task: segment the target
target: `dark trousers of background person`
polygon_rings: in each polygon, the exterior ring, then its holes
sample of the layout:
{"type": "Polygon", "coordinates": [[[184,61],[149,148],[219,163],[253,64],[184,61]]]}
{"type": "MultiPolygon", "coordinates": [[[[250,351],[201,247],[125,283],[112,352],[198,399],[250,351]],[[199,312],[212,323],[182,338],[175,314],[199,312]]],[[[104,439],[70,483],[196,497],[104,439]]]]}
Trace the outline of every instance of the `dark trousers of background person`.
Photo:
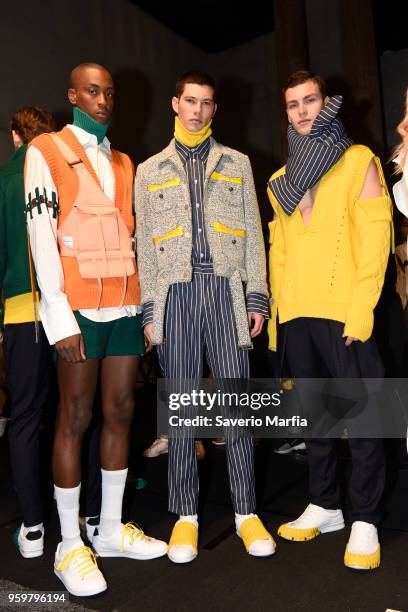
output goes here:
{"type": "MultiPolygon", "coordinates": [[[[349,348],[345,346],[343,335],[344,323],[325,319],[301,317],[282,324],[282,340],[288,365],[292,376],[296,378],[379,378],[383,376],[383,369],[380,357],[374,340],[370,338],[367,342],[354,341],[349,348]]],[[[379,505],[385,484],[385,463],[383,443],[382,439],[348,438],[352,460],[352,471],[349,486],[350,496],[352,504],[352,519],[377,524],[380,520],[379,505]]],[[[336,509],[340,507],[340,493],[336,475],[337,468],[336,439],[308,439],[306,443],[309,469],[309,483],[311,503],[327,509],[336,509]]]]}
{"type": "Polygon", "coordinates": [[[35,332],[34,323],[22,323],[5,325],[3,345],[5,360],[6,384],[10,399],[10,411],[9,440],[11,464],[15,487],[23,515],[25,527],[31,527],[43,522],[44,518],[40,477],[40,425],[49,394],[52,380],[55,375],[52,360],[52,351],[41,324],[39,324],[39,332],[38,343],[35,342],[35,332]]]}
{"type": "MultiPolygon", "coordinates": [[[[207,274],[194,273],[191,283],[176,283],[169,288],[164,326],[165,342],[157,348],[159,361],[164,377],[172,379],[194,379],[198,382],[203,375],[203,365],[205,359],[215,379],[249,378],[249,363],[248,352],[239,350],[228,278],[207,274]]],[[[175,437],[169,436],[169,511],[182,515],[192,515],[197,514],[199,483],[194,437],[183,436],[175,437]]],[[[232,501],[235,513],[247,514],[256,510],[253,443],[252,436],[240,435],[226,427],[225,434],[227,463],[232,501]]]]}
{"type": "Polygon", "coordinates": [[[92,419],[84,438],[82,446],[82,476],[80,502],[80,515],[86,517],[96,517],[100,515],[101,503],[101,483],[102,485],[100,458],[100,440],[103,420],[101,406],[101,400],[98,396],[95,401],[92,419]]]}

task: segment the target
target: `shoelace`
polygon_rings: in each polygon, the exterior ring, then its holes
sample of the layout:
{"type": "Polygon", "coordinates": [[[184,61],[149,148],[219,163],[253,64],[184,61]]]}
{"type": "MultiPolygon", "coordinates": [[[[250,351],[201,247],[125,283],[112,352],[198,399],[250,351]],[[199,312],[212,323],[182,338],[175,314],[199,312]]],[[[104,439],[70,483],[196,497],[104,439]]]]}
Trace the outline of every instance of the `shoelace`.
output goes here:
{"type": "Polygon", "coordinates": [[[129,522],[123,525],[122,530],[120,550],[123,551],[125,546],[125,541],[126,537],[129,537],[131,546],[132,546],[137,538],[143,541],[147,542],[152,539],[145,535],[142,529],[132,522],[129,522]]]}
{"type": "Polygon", "coordinates": [[[98,569],[97,563],[93,551],[88,546],[81,546],[66,554],[57,567],[57,571],[63,571],[68,568],[71,563],[74,562],[79,574],[83,577],[98,569]]]}

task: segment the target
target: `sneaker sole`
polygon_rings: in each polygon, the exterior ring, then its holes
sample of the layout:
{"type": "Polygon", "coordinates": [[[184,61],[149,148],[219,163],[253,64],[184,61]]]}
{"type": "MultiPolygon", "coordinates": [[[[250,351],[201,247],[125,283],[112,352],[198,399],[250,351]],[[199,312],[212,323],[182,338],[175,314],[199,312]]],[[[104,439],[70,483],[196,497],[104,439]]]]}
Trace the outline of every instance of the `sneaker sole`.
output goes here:
{"type": "Polygon", "coordinates": [[[276,454],[280,454],[284,455],[289,454],[293,452],[300,451],[305,451],[307,450],[305,446],[303,445],[297,445],[287,450],[284,450],[274,449],[274,451],[276,454]]]}
{"type": "Polygon", "coordinates": [[[248,552],[249,555],[259,558],[268,558],[276,554],[276,547],[272,552],[265,554],[261,554],[249,551],[248,552]]]}
{"type": "Polygon", "coordinates": [[[88,591],[78,591],[74,589],[70,589],[64,579],[63,575],[54,568],[54,572],[55,574],[64,585],[67,591],[71,594],[75,596],[82,597],[86,597],[100,594],[107,590],[107,585],[104,586],[104,588],[97,589],[93,589],[88,591]]]}
{"type": "Polygon", "coordinates": [[[344,529],[345,526],[344,521],[343,522],[335,524],[336,525],[330,525],[326,527],[323,527],[320,529],[319,530],[321,534],[328,533],[344,529]]]}
{"type": "Polygon", "coordinates": [[[20,554],[25,558],[35,558],[43,555],[44,551],[43,547],[40,551],[40,549],[36,551],[25,552],[20,549],[19,550],[20,554]]]}
{"type": "MultiPolygon", "coordinates": [[[[318,532],[310,537],[290,537],[289,534],[286,536],[282,535],[278,530],[278,536],[282,539],[287,541],[296,542],[301,542],[310,541],[323,534],[333,532],[344,529],[345,525],[344,522],[324,527],[318,529],[318,532]]],[[[296,529],[296,531],[300,531],[300,529],[296,529]]]]}
{"type": "Polygon", "coordinates": [[[380,566],[371,568],[362,567],[354,566],[350,566],[345,564],[345,567],[355,573],[368,573],[379,569],[380,566]]]}
{"type": "Polygon", "coordinates": [[[144,454],[143,452],[143,456],[146,458],[155,458],[164,454],[168,454],[168,450],[164,450],[166,451],[161,451],[157,453],[153,454],[144,454]]]}
{"type": "Polygon", "coordinates": [[[124,551],[123,552],[119,551],[99,551],[94,545],[94,548],[96,555],[102,558],[104,557],[127,558],[138,560],[151,560],[157,558],[163,557],[167,554],[167,550],[163,552],[152,554],[146,555],[142,555],[138,553],[128,553],[124,551]]]}
{"type": "Polygon", "coordinates": [[[168,555],[167,555],[170,561],[177,564],[184,564],[192,562],[197,556],[198,555],[193,553],[192,552],[191,557],[181,560],[173,557],[168,552],[168,555]]]}
{"type": "MultiPolygon", "coordinates": [[[[272,552],[265,554],[258,554],[253,552],[247,551],[249,555],[260,558],[265,558],[273,556],[276,552],[277,547],[276,544],[275,545],[272,552]]],[[[242,538],[238,530],[236,530],[236,532],[237,536],[241,539],[242,542],[242,538]]]]}

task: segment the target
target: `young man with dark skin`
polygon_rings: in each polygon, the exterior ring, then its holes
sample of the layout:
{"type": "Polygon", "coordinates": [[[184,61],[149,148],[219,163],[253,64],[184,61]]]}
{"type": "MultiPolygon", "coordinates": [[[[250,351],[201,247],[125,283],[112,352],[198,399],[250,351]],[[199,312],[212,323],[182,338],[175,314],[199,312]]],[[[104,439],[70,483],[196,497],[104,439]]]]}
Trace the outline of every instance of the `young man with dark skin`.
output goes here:
{"type": "MultiPolygon", "coordinates": [[[[288,131],[289,151],[287,164],[273,175],[268,184],[268,194],[274,210],[274,219],[270,224],[270,273],[271,291],[274,301],[269,328],[270,349],[277,349],[276,321],[279,317],[280,328],[278,340],[293,378],[374,378],[383,376],[382,364],[372,335],[374,307],[379,299],[390,249],[392,208],[379,160],[366,146],[353,144],[337,116],[342,100],[340,96],[326,97],[324,79],[308,71],[299,71],[289,78],[284,94],[289,125],[288,131]]],[[[376,528],[380,519],[379,506],[385,482],[385,465],[382,440],[353,436],[348,437],[353,466],[349,485],[352,504],[352,528],[344,559],[345,566],[361,570],[372,569],[380,565],[380,547],[376,528]]],[[[324,533],[344,528],[336,472],[335,440],[327,438],[306,440],[311,502],[299,518],[281,526],[277,533],[288,540],[305,541],[324,533]]]]}
{"type": "MultiPolygon", "coordinates": [[[[136,183],[138,259],[141,282],[145,335],[149,343],[157,345],[159,359],[165,378],[198,380],[202,376],[204,357],[215,378],[249,378],[248,349],[252,347],[251,339],[260,333],[269,309],[262,232],[251,167],[248,157],[216,142],[211,136],[211,122],[217,108],[214,81],[209,75],[196,71],[180,76],[171,105],[176,114],[174,137],[168,147],[139,166],[136,183]]],[[[169,510],[179,516],[170,539],[168,556],[175,563],[191,562],[198,555],[198,478],[194,438],[169,436],[169,510]]],[[[252,438],[230,436],[226,431],[226,452],[236,527],[249,555],[267,556],[275,553],[275,543],[255,513],[253,447],[252,438]]]]}
{"type": "Polygon", "coordinates": [[[80,460],[82,437],[89,424],[99,375],[101,380],[103,423],[101,436],[102,498],[100,522],[91,544],[100,556],[118,556],[136,559],[149,559],[165,555],[167,548],[166,543],[146,537],[133,523],[121,524],[121,512],[128,465],[129,433],[134,407],[134,383],[144,344],[140,316],[138,277],[131,245],[133,229],[133,165],[127,156],[111,149],[106,134],[113,111],[115,90],[112,77],[104,67],[96,64],[81,64],[72,71],[68,98],[73,107],[74,122],[55,135],[35,139],[28,150],[26,166],[26,208],[31,247],[41,293],[40,314],[49,341],[58,351],[58,375],[60,394],[60,408],[54,447],[53,466],[56,499],[61,524],[62,540],[56,551],[55,572],[70,592],[77,595],[93,595],[106,589],[106,583],[97,565],[93,552],[82,544],[79,529],[80,460]],[[115,225],[108,225],[111,217],[115,219],[115,225]]]}

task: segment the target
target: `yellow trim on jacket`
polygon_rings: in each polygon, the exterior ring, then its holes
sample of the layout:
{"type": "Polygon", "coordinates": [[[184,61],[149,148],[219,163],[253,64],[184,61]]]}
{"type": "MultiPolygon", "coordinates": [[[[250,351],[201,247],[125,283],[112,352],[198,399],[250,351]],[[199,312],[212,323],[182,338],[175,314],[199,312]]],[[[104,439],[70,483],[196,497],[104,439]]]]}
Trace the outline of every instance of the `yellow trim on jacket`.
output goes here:
{"type": "Polygon", "coordinates": [[[224,233],[234,235],[241,237],[245,237],[246,235],[246,231],[244,230],[235,230],[237,229],[230,228],[218,222],[214,222],[213,226],[215,231],[222,233],[224,233]]]}
{"type": "Polygon", "coordinates": [[[222,181],[240,184],[243,182],[241,177],[232,177],[218,173],[214,171],[210,176],[211,179],[215,181],[222,181]]]}
{"type": "Polygon", "coordinates": [[[180,180],[179,176],[169,180],[161,184],[151,184],[147,186],[147,191],[152,192],[158,190],[165,189],[169,187],[178,185],[180,184],[180,180]]]}
{"type": "Polygon", "coordinates": [[[153,237],[153,241],[155,245],[165,240],[183,235],[183,228],[182,226],[178,226],[178,227],[173,230],[172,230],[161,236],[159,236],[153,237]]]}
{"type": "MultiPolygon", "coordinates": [[[[379,161],[368,148],[362,145],[352,145],[322,178],[318,187],[309,223],[305,227],[299,208],[288,217],[268,188],[268,195],[275,213],[274,219],[270,224],[270,242],[269,265],[271,294],[275,300],[268,325],[269,348],[276,351],[276,318],[281,323],[300,317],[314,317],[334,320],[345,323],[345,335],[365,341],[371,336],[373,327],[373,310],[380,296],[391,244],[392,206],[379,161]],[[383,188],[383,196],[359,200],[369,163],[374,158],[383,188]]],[[[281,168],[272,178],[284,173],[285,168],[281,168]]]]}
{"type": "MultiPolygon", "coordinates": [[[[11,324],[16,324],[20,323],[33,322],[34,320],[33,297],[31,292],[5,299],[4,308],[4,325],[11,324]]],[[[37,307],[39,302],[39,296],[37,291],[36,295],[37,299],[37,307]]]]}

